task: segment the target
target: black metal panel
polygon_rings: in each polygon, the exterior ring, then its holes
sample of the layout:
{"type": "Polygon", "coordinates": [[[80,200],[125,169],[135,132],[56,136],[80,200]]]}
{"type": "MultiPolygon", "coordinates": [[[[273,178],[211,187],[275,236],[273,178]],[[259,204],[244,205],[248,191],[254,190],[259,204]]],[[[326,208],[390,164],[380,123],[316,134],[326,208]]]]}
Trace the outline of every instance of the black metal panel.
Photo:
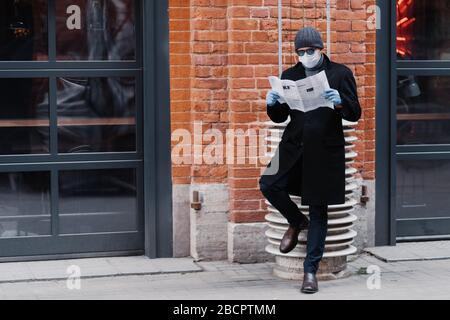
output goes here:
{"type": "Polygon", "coordinates": [[[422,150],[418,151],[401,152],[397,153],[397,158],[399,161],[406,160],[449,160],[450,158],[450,152],[441,152],[443,151],[435,152],[426,152],[422,150]]]}
{"type": "Polygon", "coordinates": [[[391,33],[392,28],[391,7],[388,1],[378,0],[377,4],[380,11],[380,29],[377,30],[376,69],[377,76],[376,91],[376,159],[376,200],[375,239],[376,245],[387,245],[392,244],[392,222],[390,204],[391,201],[389,189],[391,173],[392,154],[390,149],[391,143],[391,114],[389,106],[391,105],[391,93],[392,89],[391,85],[392,59],[392,40],[391,33]]]}
{"type": "Polygon", "coordinates": [[[105,160],[107,161],[83,161],[61,162],[46,162],[26,163],[22,163],[0,164],[0,172],[18,172],[41,171],[49,171],[53,169],[62,170],[74,170],[78,169],[82,170],[103,169],[137,168],[142,165],[142,160],[127,160],[111,161],[105,160]]]}
{"type": "Polygon", "coordinates": [[[156,228],[157,228],[157,257],[172,257],[173,253],[172,232],[172,181],[171,141],[170,100],[169,35],[168,0],[155,1],[155,11],[157,18],[155,21],[155,30],[159,30],[156,34],[155,43],[158,49],[155,53],[156,65],[154,77],[156,78],[155,87],[156,107],[156,131],[158,135],[156,147],[156,170],[157,192],[155,196],[157,203],[156,207],[158,212],[156,228]]]}
{"type": "Polygon", "coordinates": [[[389,245],[396,245],[397,224],[395,223],[396,219],[396,212],[395,208],[396,204],[396,183],[397,159],[395,151],[396,150],[397,132],[397,110],[396,106],[397,94],[397,70],[395,67],[395,62],[397,61],[396,44],[397,32],[396,1],[390,1],[390,5],[389,9],[390,15],[390,43],[391,45],[389,53],[391,62],[390,67],[390,79],[389,83],[391,88],[390,93],[390,155],[391,153],[390,162],[390,240],[389,245]]]}
{"type": "Polygon", "coordinates": [[[397,69],[446,69],[450,69],[450,61],[423,61],[417,60],[419,61],[398,61],[397,64],[397,69]]]}
{"type": "Polygon", "coordinates": [[[145,85],[144,92],[144,122],[156,124],[152,126],[144,126],[144,177],[145,185],[144,189],[145,205],[145,252],[148,257],[172,257],[172,193],[171,174],[170,111],[169,52],[168,4],[167,0],[144,2],[144,27],[146,31],[144,39],[144,81],[145,85]]]}
{"type": "Polygon", "coordinates": [[[449,218],[421,219],[397,220],[398,228],[398,232],[397,236],[401,241],[408,240],[425,240],[430,239],[434,240],[443,239],[449,239],[450,221],[450,208],[449,210],[449,218]]]}
{"type": "Polygon", "coordinates": [[[397,69],[398,71],[398,75],[406,76],[407,75],[428,76],[446,76],[450,75],[450,68],[436,68],[438,67],[431,68],[426,67],[422,68],[405,68],[397,69]]]}
{"type": "Polygon", "coordinates": [[[414,153],[422,152],[427,153],[445,153],[450,152],[450,145],[444,144],[436,144],[434,145],[413,145],[397,146],[397,154],[414,153]]]}
{"type": "Polygon", "coordinates": [[[25,255],[29,256],[38,255],[80,254],[85,253],[120,251],[132,251],[142,246],[144,236],[142,232],[125,232],[121,233],[97,234],[82,234],[74,236],[68,236],[60,235],[58,241],[55,241],[54,237],[50,236],[35,237],[15,239],[9,238],[5,239],[1,239],[2,249],[1,256],[3,261],[8,257],[16,257],[25,255]],[[21,254],[17,254],[20,247],[21,254]]]}
{"type": "MultiPolygon", "coordinates": [[[[72,69],[74,70],[57,68],[55,69],[45,69],[45,75],[48,77],[69,77],[96,77],[121,76],[125,77],[130,76],[138,76],[142,69],[123,69],[123,66],[118,66],[118,69],[113,69],[109,68],[99,69],[94,67],[90,68],[87,66],[82,69],[72,69]]],[[[43,75],[42,70],[35,70],[23,68],[19,70],[10,69],[6,70],[0,70],[0,78],[30,78],[39,76],[43,75]]]]}

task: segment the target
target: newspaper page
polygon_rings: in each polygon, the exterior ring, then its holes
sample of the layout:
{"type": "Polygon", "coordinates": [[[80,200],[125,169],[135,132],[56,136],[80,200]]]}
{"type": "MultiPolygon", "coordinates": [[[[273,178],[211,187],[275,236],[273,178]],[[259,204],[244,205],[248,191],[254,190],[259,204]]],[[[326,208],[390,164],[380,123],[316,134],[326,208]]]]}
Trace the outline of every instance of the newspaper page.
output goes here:
{"type": "Polygon", "coordinates": [[[277,77],[272,76],[268,78],[273,90],[278,93],[281,98],[279,102],[282,103],[287,103],[291,109],[295,109],[303,111],[304,109],[302,98],[299,91],[297,87],[297,82],[290,80],[281,80],[277,77]]]}
{"type": "Polygon", "coordinates": [[[269,76],[269,81],[273,90],[277,92],[280,96],[279,103],[287,103],[291,109],[295,109],[304,112],[309,112],[321,107],[328,107],[334,109],[333,103],[322,97],[323,92],[330,88],[325,71],[323,71],[317,74],[298,81],[286,80],[282,80],[277,77],[269,76]]]}

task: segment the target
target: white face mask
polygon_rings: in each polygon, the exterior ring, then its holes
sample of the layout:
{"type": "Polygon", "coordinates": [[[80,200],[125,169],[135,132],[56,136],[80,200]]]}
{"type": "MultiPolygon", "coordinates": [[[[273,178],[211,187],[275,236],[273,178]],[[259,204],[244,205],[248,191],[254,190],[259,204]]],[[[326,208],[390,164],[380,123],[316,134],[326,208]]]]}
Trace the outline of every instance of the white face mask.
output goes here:
{"type": "Polygon", "coordinates": [[[299,60],[303,65],[306,68],[310,69],[316,67],[319,62],[321,58],[321,51],[318,49],[317,48],[312,56],[311,54],[311,56],[306,53],[305,54],[302,58],[302,56],[299,56],[299,60]]]}

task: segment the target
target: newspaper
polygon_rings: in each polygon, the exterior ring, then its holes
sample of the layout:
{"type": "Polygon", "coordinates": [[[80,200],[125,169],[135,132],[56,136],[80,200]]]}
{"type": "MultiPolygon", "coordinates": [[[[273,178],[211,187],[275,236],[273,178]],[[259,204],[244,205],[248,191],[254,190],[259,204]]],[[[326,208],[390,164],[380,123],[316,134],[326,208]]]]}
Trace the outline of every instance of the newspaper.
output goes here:
{"type": "Polygon", "coordinates": [[[280,97],[279,102],[288,104],[290,108],[304,112],[309,112],[322,107],[328,107],[334,109],[334,103],[322,97],[323,92],[330,88],[325,71],[323,71],[317,74],[298,81],[286,80],[282,80],[277,77],[272,76],[268,78],[271,85],[272,89],[278,93],[280,97]]]}

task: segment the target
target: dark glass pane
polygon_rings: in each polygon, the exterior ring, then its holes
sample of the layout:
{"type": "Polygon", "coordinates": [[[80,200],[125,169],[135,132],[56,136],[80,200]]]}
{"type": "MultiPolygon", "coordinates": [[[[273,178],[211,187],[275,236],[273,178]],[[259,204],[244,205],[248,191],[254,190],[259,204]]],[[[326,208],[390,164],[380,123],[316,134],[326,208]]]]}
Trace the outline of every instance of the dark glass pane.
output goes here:
{"type": "Polygon", "coordinates": [[[397,219],[407,219],[418,218],[423,219],[441,217],[448,217],[450,212],[450,160],[417,160],[415,161],[398,161],[397,170],[397,194],[396,198],[397,204],[397,219]]]}
{"type": "Polygon", "coordinates": [[[123,152],[136,150],[135,87],[135,78],[116,78],[59,78],[57,96],[59,153],[72,153],[79,152],[83,153],[96,152],[123,152]]]}
{"type": "Polygon", "coordinates": [[[28,172],[26,173],[0,173],[0,238],[22,237],[26,236],[51,235],[50,204],[50,173],[46,172],[28,172]]]}
{"type": "Polygon", "coordinates": [[[136,169],[109,169],[107,170],[69,171],[62,171],[59,175],[59,222],[61,234],[97,233],[106,232],[129,231],[136,231],[138,227],[137,214],[136,183],[136,169]]]}
{"type": "Polygon", "coordinates": [[[0,61],[19,61],[48,60],[48,42],[47,15],[48,9],[46,0],[30,0],[26,1],[8,0],[2,0],[0,3],[0,61]]]}
{"type": "Polygon", "coordinates": [[[398,145],[435,144],[450,144],[450,77],[446,76],[400,76],[398,79],[398,87],[397,110],[398,130],[397,141],[398,145]]]}
{"type": "Polygon", "coordinates": [[[29,154],[40,154],[49,152],[49,111],[48,94],[49,90],[48,79],[44,78],[30,78],[10,79],[0,78],[0,95],[1,99],[0,108],[0,155],[29,154]]]}
{"type": "Polygon", "coordinates": [[[56,5],[57,33],[57,60],[107,60],[111,61],[124,60],[135,60],[136,52],[135,16],[134,14],[135,0],[57,0],[56,5]]]}
{"type": "Polygon", "coordinates": [[[413,0],[415,1],[405,0],[397,0],[397,57],[402,60],[450,60],[450,1],[445,1],[413,0]]]}

